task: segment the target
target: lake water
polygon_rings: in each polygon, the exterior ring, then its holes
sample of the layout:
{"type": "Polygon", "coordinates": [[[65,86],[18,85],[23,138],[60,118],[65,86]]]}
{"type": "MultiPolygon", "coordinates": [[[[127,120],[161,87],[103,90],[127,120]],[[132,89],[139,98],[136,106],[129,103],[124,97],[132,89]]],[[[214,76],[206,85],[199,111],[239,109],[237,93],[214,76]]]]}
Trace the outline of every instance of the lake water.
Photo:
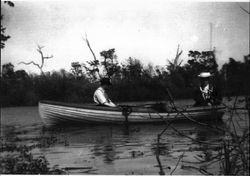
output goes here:
{"type": "MultiPolygon", "coordinates": [[[[130,125],[127,127],[121,125],[115,126],[104,126],[100,125],[92,126],[83,125],[79,126],[60,126],[51,128],[45,127],[40,118],[38,112],[38,107],[15,107],[11,108],[1,108],[1,137],[4,142],[16,144],[27,145],[37,144],[36,148],[31,151],[36,156],[44,155],[52,167],[58,164],[58,167],[63,168],[70,174],[102,174],[106,175],[115,174],[152,174],[157,175],[160,171],[156,157],[157,141],[157,136],[165,128],[165,124],[151,125],[130,125]]],[[[211,146],[218,144],[225,138],[224,134],[212,130],[196,124],[186,122],[182,123],[173,123],[174,127],[187,136],[210,144],[199,144],[192,140],[178,134],[170,128],[162,135],[160,146],[160,160],[164,170],[165,174],[170,174],[175,168],[180,156],[184,153],[184,155],[173,174],[200,174],[200,172],[192,168],[184,167],[185,165],[198,166],[188,162],[197,162],[197,156],[203,155],[209,149],[212,154],[211,146]]],[[[244,127],[249,124],[247,113],[246,111],[239,111],[235,116],[238,126],[237,130],[240,132],[241,127],[244,127]]],[[[231,116],[228,111],[223,117],[223,122],[210,125],[216,125],[221,127],[227,125],[227,119],[231,116]]],[[[219,170],[219,164],[212,164],[207,170],[217,174],[219,170]]],[[[184,104],[188,101],[179,101],[179,104],[184,104]]]]}

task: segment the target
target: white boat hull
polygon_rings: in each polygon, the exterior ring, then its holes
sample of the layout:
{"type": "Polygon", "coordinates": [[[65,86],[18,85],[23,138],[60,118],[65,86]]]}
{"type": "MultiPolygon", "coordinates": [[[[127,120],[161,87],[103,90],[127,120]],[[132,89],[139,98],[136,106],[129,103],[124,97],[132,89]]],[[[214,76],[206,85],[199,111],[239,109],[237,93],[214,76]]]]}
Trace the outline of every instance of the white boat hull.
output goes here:
{"type": "Polygon", "coordinates": [[[127,116],[127,120],[123,114],[121,109],[117,108],[104,107],[92,105],[93,106],[87,105],[88,106],[80,105],[68,104],[56,102],[46,101],[40,101],[39,104],[39,113],[41,117],[45,124],[51,125],[61,123],[70,123],[103,124],[113,124],[134,123],[146,123],[163,122],[163,120],[169,121],[174,120],[186,120],[190,119],[197,120],[208,120],[217,119],[222,117],[224,113],[224,107],[198,107],[189,108],[180,112],[173,112],[175,111],[167,112],[160,112],[152,111],[152,109],[142,108],[132,108],[132,112],[127,116]]]}

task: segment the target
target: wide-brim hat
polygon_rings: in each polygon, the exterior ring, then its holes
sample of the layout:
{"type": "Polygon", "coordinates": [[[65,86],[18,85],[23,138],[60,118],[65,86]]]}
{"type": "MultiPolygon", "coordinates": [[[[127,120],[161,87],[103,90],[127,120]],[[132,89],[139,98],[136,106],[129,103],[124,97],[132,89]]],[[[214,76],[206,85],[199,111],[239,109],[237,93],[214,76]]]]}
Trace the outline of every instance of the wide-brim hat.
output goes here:
{"type": "Polygon", "coordinates": [[[109,78],[103,78],[100,80],[101,84],[102,85],[112,85],[112,84],[109,78]]]}
{"type": "Polygon", "coordinates": [[[203,78],[207,78],[212,77],[212,74],[209,72],[201,72],[198,76],[198,77],[203,78]]]}

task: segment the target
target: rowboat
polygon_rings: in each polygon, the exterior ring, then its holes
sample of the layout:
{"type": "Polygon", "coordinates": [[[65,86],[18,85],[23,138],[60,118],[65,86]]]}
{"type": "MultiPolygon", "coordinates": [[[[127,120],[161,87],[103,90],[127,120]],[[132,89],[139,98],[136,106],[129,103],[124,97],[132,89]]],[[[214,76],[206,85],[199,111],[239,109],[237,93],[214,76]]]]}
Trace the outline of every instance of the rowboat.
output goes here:
{"type": "Polygon", "coordinates": [[[225,111],[225,107],[221,106],[212,106],[192,107],[190,106],[186,108],[176,109],[170,109],[172,108],[165,109],[159,108],[159,105],[163,105],[158,103],[158,109],[157,106],[140,105],[128,105],[124,104],[119,107],[113,108],[111,107],[99,106],[92,104],[76,104],[59,102],[51,101],[39,101],[39,112],[40,116],[45,124],[50,125],[65,123],[101,124],[108,124],[141,123],[161,123],[164,121],[194,120],[197,121],[210,120],[214,120],[221,119],[225,111]]]}

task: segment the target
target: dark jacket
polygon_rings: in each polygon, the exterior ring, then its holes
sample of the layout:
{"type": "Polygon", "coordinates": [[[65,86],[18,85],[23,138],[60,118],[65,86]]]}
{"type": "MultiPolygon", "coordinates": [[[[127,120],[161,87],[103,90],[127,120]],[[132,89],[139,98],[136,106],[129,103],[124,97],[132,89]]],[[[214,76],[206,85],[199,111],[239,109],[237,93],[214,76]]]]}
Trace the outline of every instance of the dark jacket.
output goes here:
{"type": "Polygon", "coordinates": [[[194,98],[195,102],[194,106],[204,106],[213,105],[217,105],[221,104],[222,98],[220,89],[216,87],[212,87],[211,90],[210,95],[209,93],[209,98],[205,98],[202,94],[202,90],[201,92],[200,87],[198,87],[194,92],[194,98]]]}

